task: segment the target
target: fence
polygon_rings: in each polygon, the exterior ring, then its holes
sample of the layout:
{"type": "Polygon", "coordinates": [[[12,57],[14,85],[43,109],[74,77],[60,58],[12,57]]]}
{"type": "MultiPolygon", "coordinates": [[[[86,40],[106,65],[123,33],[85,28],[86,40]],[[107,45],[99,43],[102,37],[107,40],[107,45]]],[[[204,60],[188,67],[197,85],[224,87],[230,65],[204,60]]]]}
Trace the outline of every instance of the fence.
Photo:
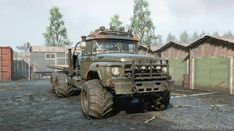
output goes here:
{"type": "Polygon", "coordinates": [[[31,79],[31,73],[30,54],[28,53],[22,53],[14,52],[13,59],[13,78],[14,80],[23,79],[31,79]]]}

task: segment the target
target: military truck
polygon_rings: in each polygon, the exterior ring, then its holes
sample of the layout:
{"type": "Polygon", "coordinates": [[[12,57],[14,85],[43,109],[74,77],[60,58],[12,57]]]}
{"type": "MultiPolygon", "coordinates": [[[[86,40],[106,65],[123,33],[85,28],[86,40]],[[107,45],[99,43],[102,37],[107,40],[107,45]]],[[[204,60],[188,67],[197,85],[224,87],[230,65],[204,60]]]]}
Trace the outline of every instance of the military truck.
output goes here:
{"type": "Polygon", "coordinates": [[[81,99],[80,100],[82,112],[86,118],[95,118],[99,119],[104,118],[110,115],[113,109],[115,102],[114,100],[122,99],[130,101],[137,98],[142,104],[145,109],[156,110],[158,111],[166,109],[169,104],[170,97],[169,84],[170,77],[168,71],[169,68],[167,60],[164,60],[150,56],[138,54],[138,41],[132,34],[132,30],[125,31],[124,28],[115,29],[114,26],[107,30],[105,27],[101,27],[96,30],[86,37],[87,36],[82,36],[82,40],[76,44],[73,54],[69,48],[68,55],[68,67],[49,67],[60,70],[60,71],[51,75],[50,80],[51,90],[59,97],[66,97],[80,90],[81,99]],[[82,54],[76,55],[76,47],[83,49],[82,54]]]}

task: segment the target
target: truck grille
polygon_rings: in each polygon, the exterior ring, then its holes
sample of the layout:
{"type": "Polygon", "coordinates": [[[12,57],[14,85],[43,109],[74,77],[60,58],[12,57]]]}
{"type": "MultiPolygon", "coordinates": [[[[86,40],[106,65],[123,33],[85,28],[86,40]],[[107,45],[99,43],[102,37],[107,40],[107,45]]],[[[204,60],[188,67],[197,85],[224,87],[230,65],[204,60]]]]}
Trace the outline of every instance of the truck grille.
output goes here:
{"type": "Polygon", "coordinates": [[[163,67],[167,67],[167,64],[152,64],[150,61],[150,64],[140,64],[140,62],[136,63],[136,62],[131,63],[133,64],[127,64],[124,66],[125,70],[125,77],[131,77],[135,83],[136,82],[151,81],[163,80],[167,79],[168,74],[167,73],[163,73],[162,70],[163,67]]]}
{"type": "Polygon", "coordinates": [[[135,86],[135,90],[138,92],[142,93],[151,92],[155,92],[161,89],[159,89],[159,88],[164,85],[165,81],[167,81],[169,77],[169,74],[163,72],[163,68],[165,68],[165,66],[168,70],[168,61],[164,62],[161,60],[155,62],[144,60],[144,62],[140,61],[134,61],[130,64],[126,64],[124,67],[125,71],[125,77],[131,78],[132,82],[135,86]]]}

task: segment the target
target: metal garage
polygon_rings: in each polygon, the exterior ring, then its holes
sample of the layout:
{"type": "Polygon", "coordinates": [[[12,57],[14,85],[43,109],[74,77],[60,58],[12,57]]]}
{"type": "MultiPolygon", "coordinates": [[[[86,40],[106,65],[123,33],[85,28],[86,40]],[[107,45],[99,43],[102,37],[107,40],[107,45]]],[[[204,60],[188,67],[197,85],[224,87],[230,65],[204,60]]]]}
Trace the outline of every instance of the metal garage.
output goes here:
{"type": "Polygon", "coordinates": [[[219,90],[227,92],[229,92],[230,86],[231,74],[230,76],[231,59],[229,58],[195,58],[194,61],[194,84],[196,89],[202,89],[219,90]]]}
{"type": "Polygon", "coordinates": [[[221,92],[226,92],[232,94],[234,94],[233,76],[233,72],[234,44],[234,39],[228,39],[220,37],[206,36],[205,36],[188,46],[189,50],[190,60],[190,89],[212,90],[214,91],[221,92]]]}
{"type": "Polygon", "coordinates": [[[182,86],[183,76],[183,75],[187,73],[187,61],[183,59],[169,59],[169,66],[170,64],[169,72],[172,78],[172,80],[176,81],[175,82],[175,85],[178,86],[182,86]]]}
{"type": "Polygon", "coordinates": [[[169,42],[169,43],[163,46],[158,50],[157,51],[158,55],[159,53],[162,59],[168,59],[169,61],[169,72],[171,76],[173,81],[175,82],[175,86],[180,87],[182,86],[183,76],[183,75],[188,73],[189,72],[187,66],[188,68],[189,58],[189,52],[187,48],[185,47],[189,44],[181,43],[169,42]]]}

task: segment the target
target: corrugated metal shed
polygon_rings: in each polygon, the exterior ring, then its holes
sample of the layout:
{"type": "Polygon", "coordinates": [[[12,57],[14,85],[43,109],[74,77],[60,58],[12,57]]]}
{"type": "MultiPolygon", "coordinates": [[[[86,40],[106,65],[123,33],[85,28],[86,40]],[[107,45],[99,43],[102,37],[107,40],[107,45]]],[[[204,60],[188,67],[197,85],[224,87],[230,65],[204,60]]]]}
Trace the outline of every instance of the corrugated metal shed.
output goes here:
{"type": "Polygon", "coordinates": [[[161,45],[151,45],[150,48],[153,52],[161,48],[163,46],[161,45]]]}
{"type": "Polygon", "coordinates": [[[199,45],[200,44],[201,44],[205,41],[209,39],[211,41],[213,41],[209,43],[212,44],[219,44],[217,43],[221,44],[220,43],[223,45],[229,45],[233,46],[234,44],[234,39],[227,38],[221,37],[208,36],[204,36],[204,37],[196,41],[188,46],[188,48],[194,48],[194,47],[199,45]]]}
{"type": "Polygon", "coordinates": [[[169,42],[156,51],[160,56],[163,59],[168,59],[169,61],[169,72],[172,78],[175,82],[175,86],[182,86],[183,76],[189,72],[188,66],[189,62],[188,60],[189,58],[189,51],[187,47],[188,44],[186,43],[181,43],[169,42]]]}
{"type": "Polygon", "coordinates": [[[190,45],[188,47],[190,51],[190,88],[193,89],[212,90],[226,92],[230,92],[230,94],[234,94],[234,82],[233,84],[234,79],[233,74],[234,76],[234,70],[233,72],[234,66],[233,62],[234,56],[234,39],[229,39],[221,37],[205,36],[204,37],[196,41],[190,45]]]}
{"type": "Polygon", "coordinates": [[[12,59],[13,49],[12,51],[11,47],[0,47],[0,81],[7,81],[11,80],[12,76],[12,59]]]}
{"type": "Polygon", "coordinates": [[[159,52],[160,53],[166,50],[171,47],[175,48],[179,50],[183,50],[188,52],[187,46],[190,44],[186,43],[174,42],[170,42],[164,45],[155,52],[159,52]]]}
{"type": "Polygon", "coordinates": [[[160,45],[152,45],[150,46],[139,44],[138,49],[138,53],[140,54],[149,55],[157,57],[159,57],[159,56],[156,51],[158,49],[162,46],[160,45]]]}

